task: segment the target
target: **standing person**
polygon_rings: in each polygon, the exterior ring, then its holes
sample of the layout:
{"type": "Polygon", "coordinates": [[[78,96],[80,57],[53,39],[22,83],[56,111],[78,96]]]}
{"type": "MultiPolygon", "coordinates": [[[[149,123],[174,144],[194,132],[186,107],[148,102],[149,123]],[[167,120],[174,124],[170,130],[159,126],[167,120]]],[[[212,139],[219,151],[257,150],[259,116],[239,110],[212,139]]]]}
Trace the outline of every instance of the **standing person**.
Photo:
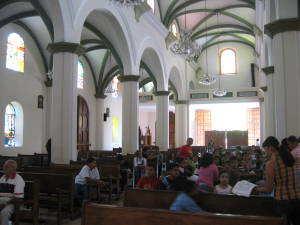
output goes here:
{"type": "Polygon", "coordinates": [[[199,176],[197,182],[198,185],[200,189],[205,191],[212,192],[213,192],[214,186],[214,182],[217,181],[218,175],[218,170],[217,166],[213,163],[213,158],[212,154],[208,153],[206,153],[202,156],[200,165],[199,176]]]}
{"type": "Polygon", "coordinates": [[[300,215],[298,211],[300,207],[300,187],[296,184],[295,169],[295,160],[291,154],[287,149],[280,145],[278,140],[274,137],[270,136],[264,142],[262,146],[266,152],[269,159],[266,165],[266,182],[263,187],[259,187],[254,190],[260,193],[270,193],[275,189],[274,197],[277,201],[279,211],[282,215],[287,217],[289,223],[295,225],[300,225],[300,215]]]}
{"type": "Polygon", "coordinates": [[[287,143],[290,149],[291,149],[291,153],[293,156],[296,162],[296,173],[298,185],[300,185],[300,149],[299,142],[298,138],[294,136],[291,136],[287,138],[287,143]]]}
{"type": "Polygon", "coordinates": [[[134,166],[134,177],[136,182],[140,177],[144,175],[146,166],[147,166],[147,159],[142,156],[142,151],[137,151],[134,158],[133,162],[134,166]]]}
{"type": "Polygon", "coordinates": [[[100,175],[97,166],[96,160],[93,158],[88,158],[86,162],[86,165],[84,165],[79,173],[75,178],[76,200],[77,199],[82,201],[88,199],[88,182],[93,182],[99,184],[104,184],[106,183],[100,180],[100,175]]]}
{"type": "Polygon", "coordinates": [[[147,166],[145,176],[143,176],[138,180],[137,184],[137,188],[142,189],[147,189],[152,190],[159,189],[160,180],[155,176],[155,171],[154,167],[150,166],[147,166]]]}
{"type": "Polygon", "coordinates": [[[193,144],[193,140],[192,138],[188,138],[186,142],[186,145],[184,145],[180,148],[178,153],[178,157],[185,159],[191,158],[193,156],[193,152],[191,146],[193,144]]]}
{"type": "Polygon", "coordinates": [[[3,225],[8,225],[12,214],[14,213],[14,205],[10,202],[15,198],[23,198],[24,196],[24,191],[25,183],[23,179],[20,175],[16,173],[17,168],[17,164],[16,161],[12,160],[8,160],[4,163],[3,168],[3,174],[4,174],[0,179],[0,206],[1,210],[0,215],[0,224],[3,225]]]}

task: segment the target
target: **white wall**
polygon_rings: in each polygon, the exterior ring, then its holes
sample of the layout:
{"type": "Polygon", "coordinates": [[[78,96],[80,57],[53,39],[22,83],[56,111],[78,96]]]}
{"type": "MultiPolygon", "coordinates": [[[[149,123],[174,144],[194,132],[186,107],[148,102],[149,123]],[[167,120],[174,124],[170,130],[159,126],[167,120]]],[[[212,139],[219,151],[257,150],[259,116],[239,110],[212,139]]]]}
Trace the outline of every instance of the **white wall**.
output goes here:
{"type": "Polygon", "coordinates": [[[143,135],[145,135],[146,131],[146,127],[149,126],[152,138],[151,141],[154,146],[156,134],[155,130],[156,116],[156,108],[154,105],[152,108],[148,108],[141,106],[139,108],[139,125],[141,129],[143,135]]]}
{"type": "MultiPolygon", "coordinates": [[[[251,87],[251,69],[250,64],[255,62],[255,56],[254,52],[252,48],[238,43],[225,43],[218,46],[220,50],[227,48],[231,48],[235,50],[237,55],[237,74],[233,75],[222,75],[220,76],[221,80],[221,88],[226,88],[228,89],[237,87],[242,88],[247,87],[251,87]]],[[[208,63],[208,68],[209,74],[214,75],[220,75],[220,68],[219,60],[218,47],[217,45],[209,48],[207,53],[208,63]]],[[[206,64],[206,55],[205,50],[199,59],[201,66],[205,72],[207,71],[206,64]]],[[[209,86],[209,88],[214,88],[218,86],[218,81],[213,85],[209,86]]],[[[208,86],[200,85],[199,84],[199,88],[208,88],[208,86]]]]}
{"type": "Polygon", "coordinates": [[[45,131],[45,125],[46,111],[45,107],[47,103],[46,94],[46,88],[43,82],[45,80],[43,69],[37,65],[42,65],[39,54],[34,44],[28,35],[20,28],[16,26],[6,26],[0,30],[0,108],[0,155],[6,155],[29,154],[45,152],[45,148],[44,146],[46,142],[45,131]],[[15,101],[21,104],[23,108],[24,121],[23,130],[23,146],[21,147],[10,148],[4,147],[4,117],[6,105],[12,101],[15,101]],[[6,60],[6,49],[7,37],[12,32],[17,32],[24,40],[26,48],[25,53],[25,72],[23,73],[16,72],[5,68],[6,60]],[[37,99],[38,95],[44,95],[44,109],[37,109],[37,99]]]}

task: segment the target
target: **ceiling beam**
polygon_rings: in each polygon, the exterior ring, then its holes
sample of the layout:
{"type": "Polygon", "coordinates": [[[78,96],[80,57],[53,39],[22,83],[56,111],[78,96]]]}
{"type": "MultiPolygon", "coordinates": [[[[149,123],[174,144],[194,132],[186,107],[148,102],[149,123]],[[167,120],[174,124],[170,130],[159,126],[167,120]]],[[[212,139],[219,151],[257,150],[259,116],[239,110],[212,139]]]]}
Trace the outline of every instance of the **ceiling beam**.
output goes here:
{"type": "Polygon", "coordinates": [[[250,47],[254,50],[255,50],[255,45],[251,44],[248,43],[240,40],[225,40],[221,41],[215,42],[211,44],[206,46],[202,49],[201,54],[207,49],[216,45],[222,44],[225,43],[238,43],[243,44],[250,47]]]}
{"type": "Polygon", "coordinates": [[[32,11],[28,11],[16,14],[8,17],[0,21],[0,29],[6,25],[10,23],[12,23],[21,19],[22,19],[30,17],[39,16],[39,14],[34,10],[30,10],[32,11]]]}
{"type": "Polygon", "coordinates": [[[194,40],[200,39],[205,37],[208,36],[212,36],[222,34],[245,34],[255,37],[255,34],[254,33],[240,30],[228,30],[230,31],[218,32],[214,32],[208,33],[195,37],[194,36],[194,40]]]}

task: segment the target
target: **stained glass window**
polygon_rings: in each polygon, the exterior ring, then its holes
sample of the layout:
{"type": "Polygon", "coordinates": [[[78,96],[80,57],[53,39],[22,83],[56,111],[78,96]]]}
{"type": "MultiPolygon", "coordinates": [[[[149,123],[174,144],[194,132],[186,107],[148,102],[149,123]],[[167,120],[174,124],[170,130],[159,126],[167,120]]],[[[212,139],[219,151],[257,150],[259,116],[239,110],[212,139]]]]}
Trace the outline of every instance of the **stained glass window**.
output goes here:
{"type": "Polygon", "coordinates": [[[155,0],[147,0],[147,3],[151,8],[154,13],[155,10],[155,0]]]}
{"type": "Polygon", "coordinates": [[[83,89],[83,88],[84,72],[83,67],[81,63],[82,62],[78,62],[78,68],[77,83],[77,88],[82,89],[83,89]]]}
{"type": "Polygon", "coordinates": [[[20,72],[24,72],[24,57],[25,49],[24,42],[20,35],[19,35],[16,33],[12,33],[8,36],[7,43],[7,47],[6,64],[6,68],[16,71],[20,72]]]}
{"type": "Polygon", "coordinates": [[[236,67],[236,52],[232,49],[226,49],[222,50],[220,55],[221,67],[221,74],[235,74],[237,72],[236,67]]]}
{"type": "Polygon", "coordinates": [[[16,111],[13,105],[12,104],[8,104],[6,107],[5,114],[5,126],[4,130],[5,136],[5,144],[4,142],[5,147],[14,147],[16,144],[15,136],[16,126],[16,111]]]}
{"type": "Polygon", "coordinates": [[[115,76],[112,81],[111,83],[112,87],[112,97],[117,98],[119,93],[120,85],[120,83],[117,77],[118,76],[115,76]]]}
{"type": "Polygon", "coordinates": [[[174,22],[171,26],[171,30],[170,30],[175,37],[178,38],[179,38],[179,35],[176,23],[174,22]]]}

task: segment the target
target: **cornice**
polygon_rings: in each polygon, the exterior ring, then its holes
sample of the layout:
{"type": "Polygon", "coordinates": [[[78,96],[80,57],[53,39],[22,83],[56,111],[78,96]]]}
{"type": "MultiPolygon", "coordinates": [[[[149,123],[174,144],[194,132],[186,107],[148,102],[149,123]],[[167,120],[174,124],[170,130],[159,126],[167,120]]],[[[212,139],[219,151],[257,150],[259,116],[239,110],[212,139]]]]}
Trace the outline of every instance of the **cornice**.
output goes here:
{"type": "Polygon", "coordinates": [[[182,104],[187,104],[190,102],[187,100],[179,100],[175,101],[175,104],[184,105],[182,104]]]}
{"type": "Polygon", "coordinates": [[[54,54],[56,53],[63,52],[74,53],[78,55],[82,55],[85,51],[85,48],[81,46],[81,45],[77,43],[63,42],[55,42],[57,43],[52,43],[48,44],[47,49],[50,53],[54,54]]]}
{"type": "Polygon", "coordinates": [[[300,31],[300,18],[289,18],[287,19],[280,19],[265,25],[264,30],[265,34],[271,37],[272,38],[277,34],[289,31],[300,31]]]}
{"type": "Polygon", "coordinates": [[[171,92],[169,91],[156,91],[158,92],[154,92],[153,95],[158,96],[169,96],[171,92]]]}

